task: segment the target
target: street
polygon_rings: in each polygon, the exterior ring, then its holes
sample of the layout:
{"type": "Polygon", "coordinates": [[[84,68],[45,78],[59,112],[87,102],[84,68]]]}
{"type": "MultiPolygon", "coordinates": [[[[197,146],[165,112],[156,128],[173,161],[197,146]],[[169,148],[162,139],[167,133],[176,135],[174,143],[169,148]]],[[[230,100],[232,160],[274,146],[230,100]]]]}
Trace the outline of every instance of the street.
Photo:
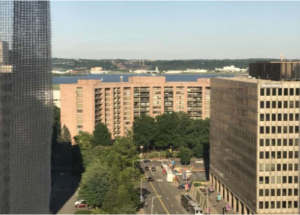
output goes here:
{"type": "Polygon", "coordinates": [[[143,181],[142,185],[143,189],[147,190],[149,194],[145,194],[148,207],[144,207],[145,214],[151,214],[152,197],[153,199],[153,214],[188,214],[186,210],[181,206],[180,202],[181,196],[185,191],[177,188],[178,184],[177,182],[166,182],[166,175],[162,174],[161,161],[153,161],[150,163],[141,163],[142,167],[148,166],[150,170],[145,172],[145,177],[150,176],[155,180],[149,182],[143,181]],[[152,165],[156,167],[156,171],[152,171],[151,169],[152,165]],[[155,196],[162,196],[160,198],[155,196]]]}

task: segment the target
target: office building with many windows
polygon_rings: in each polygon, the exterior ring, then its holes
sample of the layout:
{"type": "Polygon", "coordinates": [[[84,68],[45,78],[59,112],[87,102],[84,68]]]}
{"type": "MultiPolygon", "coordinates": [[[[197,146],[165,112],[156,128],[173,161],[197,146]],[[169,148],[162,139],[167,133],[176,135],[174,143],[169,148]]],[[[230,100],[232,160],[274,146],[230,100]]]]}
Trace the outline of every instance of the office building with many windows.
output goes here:
{"type": "MultiPolygon", "coordinates": [[[[242,214],[299,214],[299,115],[300,81],[287,81],[282,78],[275,80],[262,80],[250,77],[215,78],[211,80],[211,123],[210,170],[210,183],[236,211],[242,214]]],[[[287,62],[276,62],[280,65],[287,62]]],[[[298,64],[294,69],[298,69],[298,64]]]]}
{"type": "Polygon", "coordinates": [[[75,84],[60,84],[61,98],[61,124],[67,126],[73,136],[77,135],[80,131],[85,131],[92,132],[96,124],[99,122],[105,123],[113,137],[126,135],[131,129],[134,120],[142,114],[145,114],[154,117],[163,113],[175,111],[181,111],[185,112],[191,117],[195,119],[204,119],[210,117],[210,79],[199,79],[195,82],[166,82],[165,77],[161,76],[151,77],[140,77],[129,77],[127,82],[103,82],[100,80],[80,80],[75,84]]]}

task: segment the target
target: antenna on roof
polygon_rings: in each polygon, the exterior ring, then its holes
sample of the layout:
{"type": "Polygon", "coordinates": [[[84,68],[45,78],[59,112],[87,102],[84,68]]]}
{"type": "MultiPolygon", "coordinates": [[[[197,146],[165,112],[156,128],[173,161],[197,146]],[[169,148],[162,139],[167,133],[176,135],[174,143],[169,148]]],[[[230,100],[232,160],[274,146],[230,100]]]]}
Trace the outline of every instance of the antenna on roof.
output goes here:
{"type": "Polygon", "coordinates": [[[282,62],[283,60],[284,62],[284,55],[283,54],[280,56],[282,62]]]}

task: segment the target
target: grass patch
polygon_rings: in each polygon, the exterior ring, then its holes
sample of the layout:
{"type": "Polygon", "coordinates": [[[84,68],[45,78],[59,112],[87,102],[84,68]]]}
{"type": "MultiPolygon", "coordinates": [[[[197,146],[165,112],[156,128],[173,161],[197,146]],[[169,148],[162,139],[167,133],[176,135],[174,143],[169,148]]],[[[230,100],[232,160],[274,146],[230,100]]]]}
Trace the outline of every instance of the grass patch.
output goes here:
{"type": "Polygon", "coordinates": [[[53,90],[60,90],[60,85],[58,84],[53,84],[53,90]]]}
{"type": "Polygon", "coordinates": [[[83,211],[79,210],[81,211],[76,211],[75,214],[91,214],[91,211],[89,211],[81,210],[83,211]]]}

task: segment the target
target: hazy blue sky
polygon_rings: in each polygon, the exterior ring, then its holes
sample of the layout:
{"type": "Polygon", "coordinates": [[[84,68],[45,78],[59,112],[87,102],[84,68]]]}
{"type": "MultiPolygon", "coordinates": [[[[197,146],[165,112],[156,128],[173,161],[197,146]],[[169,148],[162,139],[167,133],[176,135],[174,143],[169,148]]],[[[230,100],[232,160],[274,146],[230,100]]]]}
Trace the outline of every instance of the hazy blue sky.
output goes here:
{"type": "Polygon", "coordinates": [[[52,16],[52,35],[53,57],[103,59],[112,59],[116,58],[129,59],[218,59],[228,58],[232,59],[245,58],[278,58],[282,54],[291,59],[300,58],[300,2],[66,2],[57,1],[51,2],[52,16]]]}

